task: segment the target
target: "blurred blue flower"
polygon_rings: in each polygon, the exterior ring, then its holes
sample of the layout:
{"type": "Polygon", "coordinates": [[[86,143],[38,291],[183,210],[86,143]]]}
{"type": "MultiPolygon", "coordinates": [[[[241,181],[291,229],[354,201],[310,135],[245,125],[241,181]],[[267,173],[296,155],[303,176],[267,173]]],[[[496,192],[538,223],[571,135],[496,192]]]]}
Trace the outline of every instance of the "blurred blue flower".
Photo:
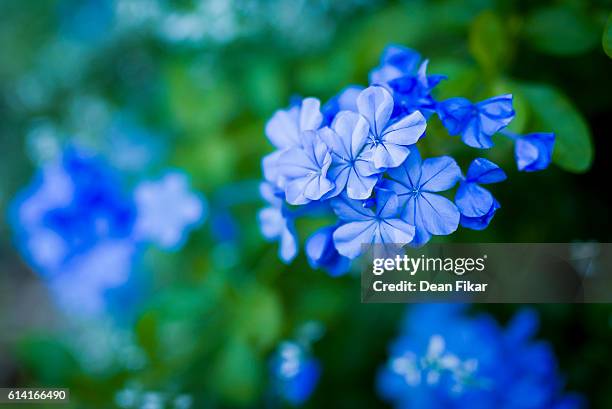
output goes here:
{"type": "Polygon", "coordinates": [[[325,197],[332,197],[336,196],[346,189],[348,197],[352,199],[366,199],[370,197],[375,184],[379,180],[378,171],[370,160],[365,149],[369,133],[369,125],[365,118],[356,113],[348,111],[342,111],[335,117],[331,128],[323,128],[320,132],[323,139],[330,149],[332,154],[332,164],[329,170],[329,178],[334,181],[334,188],[325,197]]]}
{"type": "Polygon", "coordinates": [[[258,212],[258,219],[262,233],[267,240],[274,241],[279,241],[279,256],[283,261],[288,263],[297,255],[298,249],[297,240],[293,217],[289,213],[284,203],[284,194],[269,183],[264,182],[260,186],[260,194],[269,205],[258,212]]]}
{"type": "Polygon", "coordinates": [[[138,215],[135,225],[135,238],[140,241],[146,241],[153,242],[161,248],[175,250],[181,247],[186,241],[189,231],[201,224],[206,216],[206,204],[202,196],[190,190],[187,174],[177,171],[172,171],[165,174],[160,180],[139,182],[134,191],[134,200],[136,204],[138,215]]]}
{"type": "Polygon", "coordinates": [[[10,215],[17,245],[26,259],[39,274],[50,281],[50,286],[58,296],[59,302],[67,307],[75,307],[84,312],[98,312],[102,305],[104,291],[120,285],[127,279],[137,253],[137,247],[131,236],[136,216],[136,209],[130,197],[121,188],[120,180],[102,160],[83,151],[69,147],[58,161],[50,163],[41,169],[30,186],[17,195],[11,209],[10,215]]]}
{"type": "Polygon", "coordinates": [[[320,363],[308,353],[300,344],[293,342],[283,342],[271,359],[270,364],[272,387],[275,394],[288,403],[295,406],[301,405],[306,402],[313,392],[319,380],[321,373],[320,363]]]}
{"type": "Polygon", "coordinates": [[[579,396],[563,393],[563,381],[558,372],[556,360],[550,345],[544,342],[531,340],[537,329],[537,316],[531,310],[524,310],[516,315],[506,329],[501,328],[491,317],[485,314],[473,317],[466,316],[463,312],[464,306],[455,304],[424,304],[413,307],[407,314],[400,337],[394,341],[390,348],[390,358],[377,376],[377,388],[381,397],[397,408],[430,409],[445,408],[463,408],[486,409],[495,408],[528,409],[581,408],[583,402],[579,396]]]}
{"type": "Polygon", "coordinates": [[[394,105],[393,97],[385,88],[378,86],[370,86],[360,93],[357,99],[358,112],[369,122],[369,134],[366,146],[367,152],[375,167],[380,170],[396,167],[402,164],[410,152],[409,146],[415,144],[424,133],[426,126],[426,120],[420,112],[412,113],[395,121],[390,121],[394,105]]]}
{"type": "Polygon", "coordinates": [[[469,146],[476,148],[491,148],[493,144],[491,136],[509,124],[514,117],[515,113],[512,106],[512,94],[507,94],[488,99],[475,104],[465,98],[459,97],[446,100],[438,104],[438,114],[443,124],[451,135],[461,135],[463,142],[469,146]]]}
{"type": "Polygon", "coordinates": [[[506,175],[502,169],[492,162],[483,158],[477,158],[469,166],[465,179],[461,183],[457,191],[455,198],[455,202],[461,214],[460,224],[464,227],[476,230],[483,230],[488,226],[495,213],[500,207],[499,203],[488,190],[480,186],[480,184],[498,183],[506,179],[506,175]]]}
{"type": "Polygon", "coordinates": [[[307,240],[305,246],[306,255],[310,266],[314,269],[322,269],[328,272],[331,276],[335,277],[344,274],[348,271],[350,264],[350,260],[338,253],[333,240],[333,233],[336,226],[328,226],[315,231],[307,240]]]}
{"type": "Polygon", "coordinates": [[[301,136],[301,145],[287,149],[279,156],[277,164],[279,173],[284,181],[286,200],[293,205],[300,205],[319,199],[334,188],[334,183],[328,179],[327,173],[332,161],[331,153],[316,131],[302,131],[301,136]]]}
{"type": "Polygon", "coordinates": [[[388,172],[390,179],[385,179],[381,185],[385,188],[393,191],[399,196],[403,219],[416,228],[412,244],[418,246],[427,243],[432,235],[447,235],[455,231],[458,227],[460,216],[458,209],[449,199],[435,193],[447,190],[453,187],[461,178],[461,171],[455,160],[447,156],[426,159],[422,161],[417,148],[412,148],[412,152],[402,166],[392,169],[388,172]]]}
{"type": "Polygon", "coordinates": [[[367,202],[351,199],[343,195],[331,201],[331,206],[342,223],[333,233],[334,244],[340,254],[351,259],[356,258],[362,251],[362,244],[403,244],[411,242],[415,234],[415,227],[400,218],[400,210],[398,197],[393,191],[378,188],[375,192],[375,211],[366,206],[367,202]]]}
{"type": "Polygon", "coordinates": [[[385,86],[392,92],[395,104],[392,116],[394,118],[406,115],[418,110],[427,118],[436,110],[437,103],[430,93],[440,81],[447,77],[443,75],[427,75],[428,60],[421,62],[421,57],[419,53],[406,47],[395,45],[386,46],[381,59],[380,65],[370,72],[370,84],[385,86]]]}
{"type": "Polygon", "coordinates": [[[530,172],[542,170],[547,168],[551,162],[555,139],[554,133],[533,133],[522,136],[518,136],[515,141],[515,157],[518,169],[521,171],[530,172]]]}

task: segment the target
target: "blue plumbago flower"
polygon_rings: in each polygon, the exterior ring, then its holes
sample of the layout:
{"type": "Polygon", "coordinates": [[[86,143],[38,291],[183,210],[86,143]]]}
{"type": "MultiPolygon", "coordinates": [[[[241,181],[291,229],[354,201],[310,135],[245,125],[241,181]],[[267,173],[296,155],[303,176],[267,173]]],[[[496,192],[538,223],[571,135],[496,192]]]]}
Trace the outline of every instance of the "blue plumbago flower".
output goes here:
{"type": "Polygon", "coordinates": [[[327,146],[321,139],[317,131],[304,131],[301,135],[301,145],[283,151],[278,160],[277,165],[284,181],[286,200],[293,205],[302,205],[314,200],[318,200],[334,188],[334,183],[326,176],[332,161],[331,154],[327,146]]]}
{"type": "Polygon", "coordinates": [[[483,158],[477,158],[469,166],[465,179],[461,183],[457,191],[455,198],[455,202],[461,214],[461,226],[475,230],[483,230],[488,226],[495,213],[500,207],[499,203],[487,189],[483,188],[480,184],[498,183],[506,179],[506,174],[502,169],[492,162],[483,158]]]}
{"type": "Polygon", "coordinates": [[[285,150],[302,146],[302,133],[305,131],[311,131],[319,129],[323,121],[323,117],[320,111],[320,103],[318,99],[312,98],[304,98],[299,105],[295,105],[285,110],[280,110],[276,112],[266,125],[265,131],[268,138],[274,147],[279,149],[263,158],[263,170],[266,180],[282,188],[284,182],[282,177],[278,172],[278,160],[285,150]]]}
{"type": "Polygon", "coordinates": [[[329,178],[334,181],[334,188],[326,197],[333,197],[346,190],[348,197],[354,199],[366,199],[370,197],[375,184],[379,180],[378,171],[371,162],[369,152],[365,149],[368,139],[370,129],[367,120],[362,116],[356,113],[348,111],[342,111],[335,118],[331,128],[322,128],[321,134],[332,154],[332,165],[329,171],[329,178]]]}
{"type": "Polygon", "coordinates": [[[339,276],[344,274],[348,271],[350,264],[350,260],[339,253],[334,245],[333,234],[336,226],[327,226],[316,231],[310,236],[306,242],[305,249],[309,264],[314,269],[320,268],[326,271],[333,277],[339,276]]]}
{"type": "Polygon", "coordinates": [[[260,187],[260,192],[263,198],[268,202],[269,206],[259,211],[258,216],[260,226],[263,234],[266,239],[272,241],[279,241],[280,245],[279,250],[279,256],[285,262],[290,262],[297,254],[298,250],[297,239],[293,218],[289,213],[284,203],[284,194],[269,183],[263,182],[260,187]]]}
{"type": "Polygon", "coordinates": [[[341,111],[350,111],[357,112],[357,103],[356,105],[357,98],[364,87],[355,85],[351,85],[346,87],[339,93],[330,99],[322,108],[324,119],[323,123],[326,125],[330,125],[333,121],[336,115],[341,111]]]}
{"type": "MultiPolygon", "coordinates": [[[[263,158],[263,172],[266,183],[262,193],[269,205],[258,214],[263,234],[268,240],[280,241],[279,254],[283,261],[290,262],[298,252],[295,224],[296,219],[315,215],[335,217],[337,221],[313,234],[306,242],[306,255],[311,267],[324,269],[334,277],[348,271],[349,261],[362,253],[362,246],[380,243],[419,246],[426,244],[435,235],[450,235],[460,226],[478,230],[486,228],[500,205],[490,192],[480,185],[505,180],[505,174],[498,166],[485,159],[472,161],[465,178],[455,160],[448,156],[421,159],[417,145],[425,134],[428,119],[435,111],[450,135],[460,135],[464,143],[474,148],[492,148],[492,135],[499,132],[516,141],[515,154],[519,170],[532,171],[543,169],[550,163],[554,139],[552,134],[541,133],[517,136],[504,129],[515,116],[510,93],[475,103],[459,96],[437,103],[431,92],[445,76],[427,74],[428,60],[423,60],[418,52],[405,47],[392,45],[385,49],[378,67],[371,71],[369,88],[351,84],[329,100],[321,110],[319,100],[312,98],[294,101],[289,108],[277,111],[266,125],[266,135],[277,150],[263,158]],[[454,188],[459,183],[454,202],[438,193],[454,188]]],[[[379,246],[373,250],[390,250],[379,246]]]]}
{"type": "Polygon", "coordinates": [[[333,233],[334,244],[340,254],[351,259],[356,258],[362,251],[362,244],[403,244],[408,243],[413,239],[416,228],[400,218],[400,210],[398,196],[392,191],[378,188],[375,199],[375,211],[365,206],[365,202],[351,199],[343,195],[332,201],[331,205],[342,224],[333,233]]]}
{"type": "Polygon", "coordinates": [[[160,180],[140,182],[135,189],[134,198],[138,212],[138,216],[135,227],[135,235],[138,240],[155,242],[160,248],[175,250],[182,247],[190,230],[199,225],[205,218],[206,206],[202,196],[191,191],[187,175],[178,171],[173,171],[165,174],[160,180]]]}
{"type": "Polygon", "coordinates": [[[358,112],[369,122],[369,134],[366,148],[376,169],[382,170],[396,167],[402,164],[410,152],[409,146],[415,144],[424,133],[426,128],[426,120],[420,112],[414,112],[395,121],[390,121],[394,105],[393,97],[384,87],[372,86],[361,92],[357,99],[358,112]]]}
{"type": "Polygon", "coordinates": [[[288,341],[282,343],[270,361],[271,376],[272,386],[274,394],[290,404],[296,406],[304,404],[312,394],[318,383],[321,373],[321,368],[319,362],[308,353],[303,346],[297,343],[288,341]]]}
{"type": "Polygon", "coordinates": [[[530,172],[542,170],[547,168],[551,162],[555,139],[554,133],[533,133],[522,136],[518,136],[515,141],[515,157],[518,169],[521,171],[530,172]]]}
{"type": "Polygon", "coordinates": [[[389,360],[379,373],[377,379],[377,388],[381,397],[399,408],[429,409],[446,408],[492,408],[533,409],[567,408],[577,409],[582,407],[582,398],[576,395],[563,393],[563,382],[558,372],[555,356],[549,343],[531,340],[537,328],[537,316],[530,309],[519,312],[510,323],[507,329],[503,329],[489,316],[484,314],[473,317],[466,316],[461,305],[449,304],[443,305],[423,304],[412,308],[407,316],[400,336],[391,346],[389,360]]]}
{"type": "Polygon", "coordinates": [[[416,246],[423,245],[434,235],[449,235],[457,229],[460,218],[459,210],[452,201],[435,193],[451,189],[461,178],[461,170],[455,161],[447,156],[426,159],[423,162],[417,149],[413,148],[411,154],[402,166],[389,170],[388,174],[390,179],[383,180],[382,186],[398,194],[403,211],[403,219],[416,228],[416,232],[412,244],[416,246]]]}
{"type": "Polygon", "coordinates": [[[507,94],[488,99],[474,104],[465,98],[452,98],[439,103],[437,112],[443,124],[451,135],[461,135],[462,141],[469,146],[476,148],[491,148],[493,144],[491,137],[496,133],[508,125],[514,117],[515,113],[512,106],[512,94],[507,94]]]}
{"type": "Polygon", "coordinates": [[[370,83],[384,86],[392,92],[395,103],[393,118],[411,113],[418,110],[427,118],[436,110],[437,103],[430,93],[440,81],[447,77],[442,75],[426,75],[428,60],[421,62],[421,57],[419,53],[406,47],[391,45],[386,48],[382,56],[380,65],[370,72],[370,83]]]}

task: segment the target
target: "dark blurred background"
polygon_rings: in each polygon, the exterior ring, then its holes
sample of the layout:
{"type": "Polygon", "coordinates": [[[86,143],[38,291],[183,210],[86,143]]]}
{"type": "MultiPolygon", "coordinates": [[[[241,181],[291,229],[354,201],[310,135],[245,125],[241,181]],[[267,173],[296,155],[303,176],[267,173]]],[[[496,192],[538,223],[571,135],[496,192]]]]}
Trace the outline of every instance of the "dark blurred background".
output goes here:
{"type": "MultiPolygon", "coordinates": [[[[373,389],[376,370],[387,357],[387,344],[396,333],[403,305],[360,305],[358,277],[334,278],[310,268],[302,254],[288,267],[278,260],[276,245],[263,241],[256,222],[261,157],[272,150],[263,133],[265,122],[275,110],[286,106],[292,96],[315,96],[325,101],[348,84],[367,84],[367,74],[389,42],[414,48],[430,59],[429,72],[449,75],[436,89],[438,99],[462,95],[477,100],[506,92],[514,93],[517,117],[509,129],[518,132],[553,131],[558,136],[553,167],[534,174],[516,172],[511,144],[498,137],[495,149],[481,153],[505,167],[509,180],[491,189],[502,205],[486,232],[462,230],[444,240],[486,242],[534,242],[611,241],[610,151],[612,79],[610,1],[520,1],[486,0],[391,1],[187,0],[174,2],[158,0],[2,1],[0,7],[0,212],[6,216],[12,197],[30,181],[35,169],[56,157],[65,143],[77,143],[104,156],[130,182],[174,166],[190,173],[193,185],[207,197],[210,208],[208,220],[178,253],[148,249],[131,285],[138,307],[118,299],[103,318],[85,321],[57,308],[39,276],[21,259],[5,216],[0,224],[0,386],[70,386],[75,407],[107,408],[119,405],[121,393],[137,390],[190,396],[198,407],[261,407],[265,401],[267,359],[280,340],[293,337],[302,324],[315,321],[325,332],[313,350],[323,364],[323,376],[307,407],[361,408],[382,406],[373,389]]],[[[609,305],[541,305],[541,337],[551,341],[570,389],[584,394],[593,408],[612,408],[610,360],[612,309],[609,305]]],[[[465,165],[475,153],[445,134],[437,119],[431,120],[425,154],[454,154],[465,165]]],[[[504,324],[519,305],[481,305],[473,309],[490,311],[504,324]]],[[[298,226],[302,239],[318,226],[313,222],[298,226]]]]}

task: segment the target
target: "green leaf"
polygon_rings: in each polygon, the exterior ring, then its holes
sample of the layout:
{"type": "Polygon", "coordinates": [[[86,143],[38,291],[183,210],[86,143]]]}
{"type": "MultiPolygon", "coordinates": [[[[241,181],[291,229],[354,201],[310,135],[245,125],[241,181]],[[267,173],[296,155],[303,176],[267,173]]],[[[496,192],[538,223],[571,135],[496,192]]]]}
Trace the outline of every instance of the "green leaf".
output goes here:
{"type": "Polygon", "coordinates": [[[606,25],[604,29],[603,36],[602,40],[603,48],[608,57],[612,58],[612,13],[611,13],[607,21],[606,25]]]}
{"type": "Polygon", "coordinates": [[[508,35],[502,22],[497,15],[490,11],[485,11],[478,16],[471,25],[469,33],[469,48],[472,55],[485,71],[490,74],[495,74],[499,72],[508,60],[511,45],[509,40],[508,35]]]}
{"type": "Polygon", "coordinates": [[[591,165],[593,158],[593,150],[591,133],[585,120],[581,114],[561,92],[551,86],[536,84],[524,84],[520,86],[521,91],[528,101],[532,115],[533,123],[537,131],[554,132],[556,136],[556,140],[553,157],[553,161],[562,168],[568,171],[578,173],[586,172],[591,165]]]}
{"type": "Polygon", "coordinates": [[[539,9],[527,17],[524,25],[525,29],[524,34],[534,47],[545,53],[563,56],[580,54],[588,51],[596,45],[598,38],[598,32],[595,27],[583,13],[566,7],[557,6],[539,9]]]}

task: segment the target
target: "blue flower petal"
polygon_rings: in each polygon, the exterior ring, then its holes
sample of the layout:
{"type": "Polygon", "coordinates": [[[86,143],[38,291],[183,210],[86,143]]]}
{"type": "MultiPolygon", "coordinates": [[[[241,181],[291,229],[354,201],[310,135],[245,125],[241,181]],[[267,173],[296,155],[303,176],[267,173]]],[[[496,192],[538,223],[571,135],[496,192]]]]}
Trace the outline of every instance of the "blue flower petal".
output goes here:
{"type": "Polygon", "coordinates": [[[466,174],[466,181],[475,183],[486,184],[501,182],[506,179],[506,174],[498,165],[484,158],[477,158],[471,163],[466,174]]]}
{"type": "Polygon", "coordinates": [[[461,177],[461,170],[455,161],[455,160],[448,156],[439,157],[426,159],[422,164],[420,185],[422,190],[432,192],[438,192],[447,190],[453,187],[461,177]]]}
{"type": "Polygon", "coordinates": [[[364,221],[372,219],[375,215],[370,209],[363,206],[363,201],[350,199],[345,195],[341,195],[331,201],[331,206],[337,216],[343,221],[364,221]]]}
{"type": "Polygon", "coordinates": [[[487,213],[479,217],[468,217],[462,214],[460,221],[461,226],[475,230],[484,230],[490,223],[497,210],[501,207],[498,201],[493,198],[493,203],[491,207],[487,212],[487,213]]]}
{"type": "Polygon", "coordinates": [[[360,114],[368,121],[370,127],[370,131],[375,137],[380,137],[390,118],[393,108],[393,99],[391,95],[385,88],[378,86],[370,86],[360,93],[357,99],[357,106],[360,114]]]}
{"type": "Polygon", "coordinates": [[[334,227],[325,227],[318,230],[307,239],[305,246],[305,250],[310,266],[315,269],[321,268],[328,272],[330,275],[335,277],[343,274],[348,271],[350,264],[350,260],[339,254],[334,245],[333,236],[334,227]]]}
{"type": "Polygon", "coordinates": [[[481,217],[487,215],[493,205],[494,201],[493,195],[486,189],[475,183],[468,183],[470,182],[460,184],[455,197],[455,202],[461,214],[467,217],[481,217]]]}
{"type": "Polygon", "coordinates": [[[362,251],[362,245],[374,243],[377,231],[377,222],[372,219],[364,221],[360,221],[350,222],[342,225],[335,230],[333,234],[334,243],[339,253],[344,256],[354,260],[362,251]]]}
{"type": "Polygon", "coordinates": [[[460,214],[456,206],[451,201],[444,197],[436,194],[424,192],[417,198],[418,213],[420,213],[424,227],[430,233],[436,235],[447,235],[455,231],[459,224],[460,214]]]}

